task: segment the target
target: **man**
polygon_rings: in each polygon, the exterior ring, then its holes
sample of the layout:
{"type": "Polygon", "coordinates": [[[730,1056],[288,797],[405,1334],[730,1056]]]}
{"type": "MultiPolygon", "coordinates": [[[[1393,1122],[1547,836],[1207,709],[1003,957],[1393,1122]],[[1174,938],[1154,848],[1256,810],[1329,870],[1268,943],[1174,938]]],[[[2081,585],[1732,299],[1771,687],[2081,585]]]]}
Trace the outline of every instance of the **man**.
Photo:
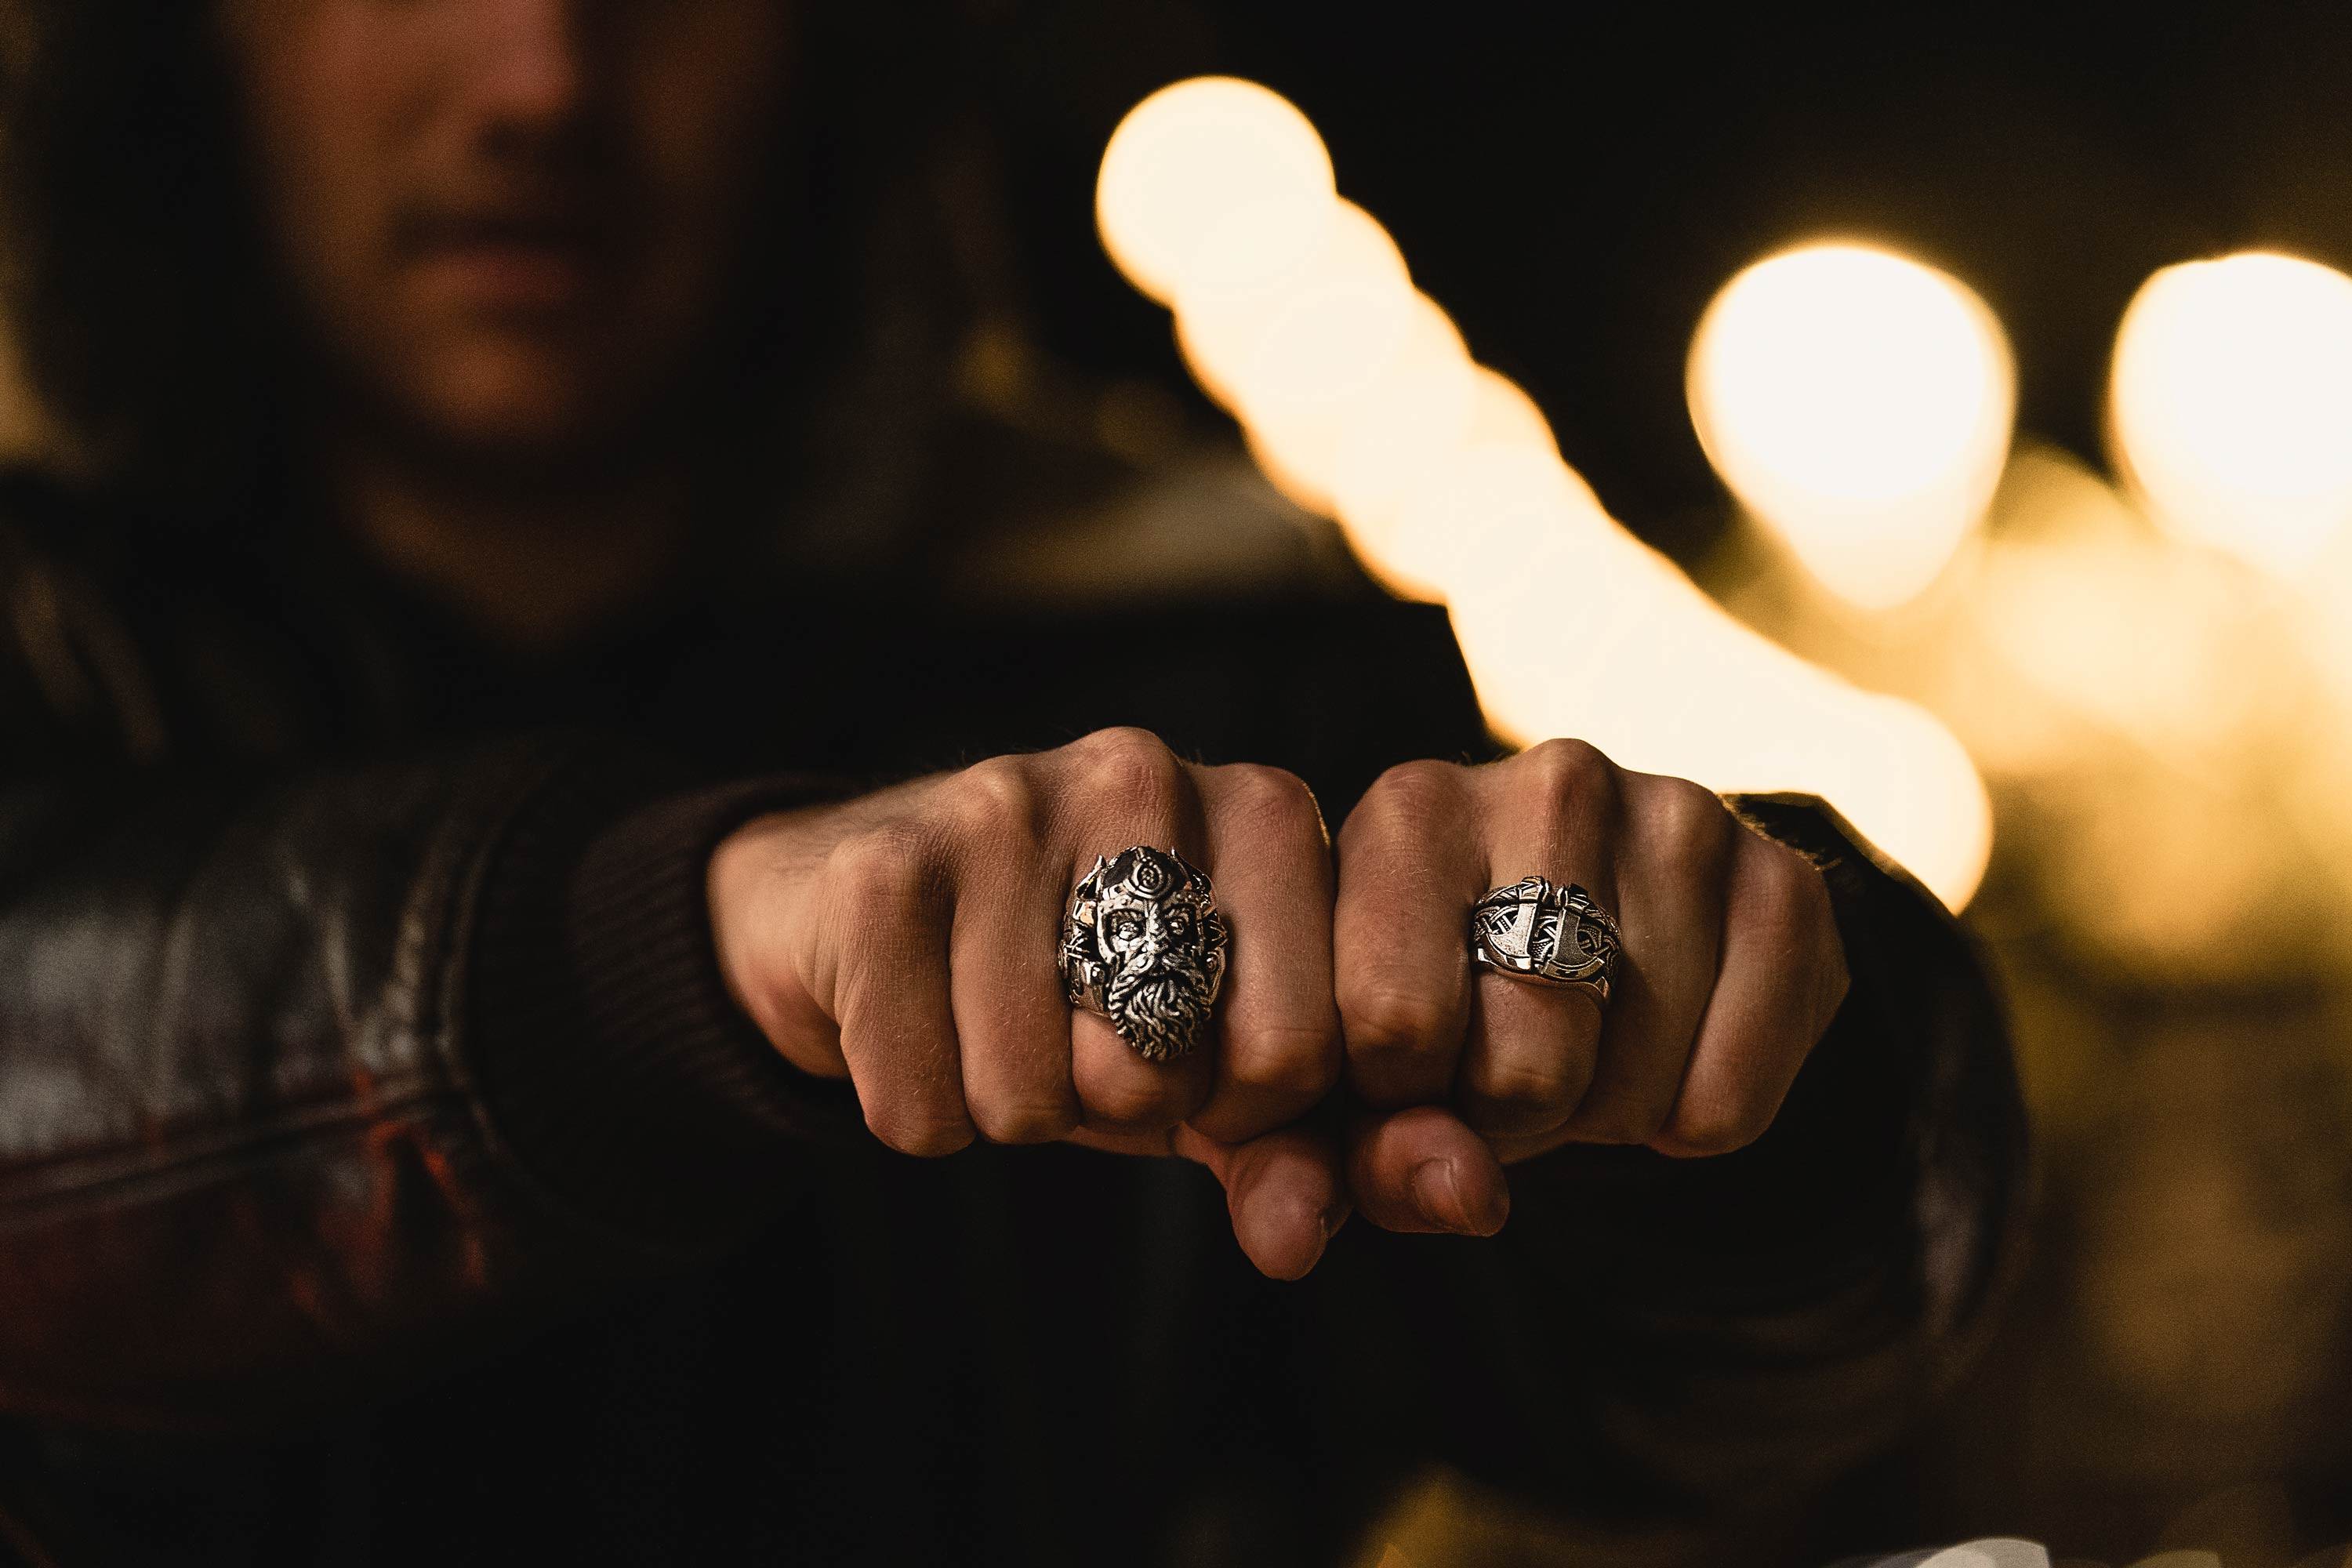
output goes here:
{"type": "Polygon", "coordinates": [[[14,1415],[18,1550],[100,1561],[468,1560],[1332,1561],[1412,1479],[1438,1466],[1597,1534],[1790,1525],[1811,1489],[1897,1427],[1970,1337],[2014,1222],[2019,1116],[2000,1030],[1967,944],[1927,899],[1804,802],[1717,799],[1562,740],[1479,767],[1486,742],[1442,620],[1364,598],[990,620],[943,605],[907,564],[874,578],[780,570],[755,529],[770,417],[827,362],[851,168],[889,138],[838,146],[878,41],[769,0],[236,0],[183,26],[63,6],[19,17],[10,152],[27,358],[86,454],[79,485],[18,482],[4,508],[10,637],[0,669],[0,1400],[14,1415]],[[158,309],[178,278],[214,289],[207,314],[158,309]],[[152,173],[152,183],[89,161],[105,136],[152,173]]]}

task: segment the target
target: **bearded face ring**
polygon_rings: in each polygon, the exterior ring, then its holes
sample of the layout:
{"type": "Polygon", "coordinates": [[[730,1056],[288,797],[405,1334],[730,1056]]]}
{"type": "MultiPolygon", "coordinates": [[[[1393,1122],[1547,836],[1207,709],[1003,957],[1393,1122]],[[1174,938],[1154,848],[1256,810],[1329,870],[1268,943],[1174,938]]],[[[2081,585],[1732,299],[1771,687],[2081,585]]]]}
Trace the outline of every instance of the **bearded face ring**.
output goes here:
{"type": "Polygon", "coordinates": [[[1173,853],[1139,845],[1108,858],[1099,857],[1072,895],[1063,925],[1060,967],[1068,1003],[1106,1017],[1130,1047],[1149,1061],[1164,1062],[1182,1058],[1204,1037],[1227,965],[1228,929],[1212,898],[1209,876],[1173,853]]]}
{"type": "Polygon", "coordinates": [[[1470,934],[1472,960],[1475,966],[1532,984],[1584,989],[1601,1005],[1606,1005],[1622,941],[1616,924],[1588,891],[1577,884],[1559,889],[1538,875],[1489,891],[1473,908],[1470,934]]]}

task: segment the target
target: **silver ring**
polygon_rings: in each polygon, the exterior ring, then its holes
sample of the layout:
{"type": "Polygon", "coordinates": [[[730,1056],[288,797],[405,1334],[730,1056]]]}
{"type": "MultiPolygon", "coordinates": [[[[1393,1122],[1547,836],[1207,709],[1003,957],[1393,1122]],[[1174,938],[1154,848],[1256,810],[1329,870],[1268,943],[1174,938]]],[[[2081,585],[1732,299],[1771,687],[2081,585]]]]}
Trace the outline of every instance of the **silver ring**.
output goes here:
{"type": "Polygon", "coordinates": [[[1170,1062],[1189,1054],[1204,1036],[1225,973],[1229,936],[1226,921],[1213,900],[1209,877],[1175,854],[1139,845],[1097,862],[1073,890],[1063,925],[1059,966],[1069,1005],[1106,1017],[1129,1047],[1150,1062],[1170,1062]]]}
{"type": "Polygon", "coordinates": [[[1532,876],[1489,891],[1474,906],[1471,921],[1471,954],[1474,964],[1512,979],[1544,986],[1583,989],[1603,1006],[1609,1000],[1615,963],[1622,949],[1622,936],[1613,920],[1582,886],[1556,887],[1541,876],[1532,876]]]}

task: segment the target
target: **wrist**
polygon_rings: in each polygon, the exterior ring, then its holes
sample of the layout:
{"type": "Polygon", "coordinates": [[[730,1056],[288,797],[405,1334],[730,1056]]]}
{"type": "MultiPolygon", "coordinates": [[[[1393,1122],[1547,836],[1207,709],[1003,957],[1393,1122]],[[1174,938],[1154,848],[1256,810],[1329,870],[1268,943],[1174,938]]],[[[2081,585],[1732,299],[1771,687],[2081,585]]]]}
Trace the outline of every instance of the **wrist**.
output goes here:
{"type": "Polygon", "coordinates": [[[464,975],[467,1064],[492,1126],[542,1189],[606,1223],[666,1247],[733,1232],[746,1205],[734,1197],[796,1139],[830,1135],[836,1116],[790,1072],[724,992],[707,917],[707,866],[715,844],[740,821],[821,785],[783,777],[697,788],[693,773],[674,763],[625,764],[592,752],[541,785],[490,848],[475,903],[464,975]]]}

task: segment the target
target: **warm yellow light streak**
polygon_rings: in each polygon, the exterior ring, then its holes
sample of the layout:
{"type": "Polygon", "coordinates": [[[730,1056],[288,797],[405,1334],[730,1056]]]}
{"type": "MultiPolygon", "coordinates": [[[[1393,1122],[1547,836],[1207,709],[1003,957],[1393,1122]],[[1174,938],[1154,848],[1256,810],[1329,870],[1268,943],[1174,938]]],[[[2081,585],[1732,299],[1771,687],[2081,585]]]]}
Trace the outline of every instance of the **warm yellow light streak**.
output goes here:
{"type": "Polygon", "coordinates": [[[1986,870],[1993,834],[1990,796],[1963,747],[1937,720],[1913,703],[1864,692],[1780,648],[1727,616],[1673,564],[1625,533],[1595,507],[1573,500],[1549,520],[1531,503],[1489,522],[1450,563],[1447,602],[1483,707],[1500,733],[1520,743],[1559,733],[1587,738],[1625,766],[1696,779],[1721,791],[1805,791],[1829,800],[1952,908],[1964,907],[1986,870]]]}
{"type": "Polygon", "coordinates": [[[2111,385],[2111,428],[2120,464],[2155,520],[2187,537],[2226,550],[2273,571],[2293,575],[2315,562],[2352,524],[2352,278],[2316,263],[2279,255],[2249,253],[2166,268],[2150,279],[2130,305],[2120,329],[2111,385]]]}
{"type": "Polygon", "coordinates": [[[1921,1563],[1918,1568],[2052,1568],[2049,1551],[2038,1543],[2017,1538],[1984,1538],[1943,1549],[1921,1563]]]}
{"type": "Polygon", "coordinates": [[[1404,260],[1386,230],[1359,205],[1343,200],[1334,203],[1314,245],[1250,289],[1204,287],[1187,290],[1175,304],[1177,342],[1194,377],[1213,398],[1239,416],[1239,384],[1270,334],[1297,313],[1312,313],[1317,300],[1334,293],[1357,302],[1358,312],[1384,307],[1398,313],[1407,310],[1413,292],[1404,260]]]}
{"type": "Polygon", "coordinates": [[[1330,195],[1328,163],[1310,126],[1262,88],[1213,79],[1165,88],[1128,116],[1107,152],[1097,202],[1107,247],[1137,286],[1174,309],[1178,343],[1201,384],[1235,416],[1267,477],[1298,505],[1339,519],[1365,564],[1394,592],[1447,602],[1484,709],[1501,734],[1522,743],[1553,735],[1582,736],[1630,767],[1682,774],[1720,789],[1800,789],[1823,795],[1956,909],[1972,893],[1990,852],[1990,813],[1981,783],[1956,741],[1921,710],[1861,692],[1737,624],[1673,565],[1626,533],[1562,458],[1541,411],[1511,382],[1475,363],[1444,310],[1414,289],[1396,245],[1368,213],[1330,195]]]}
{"type": "Polygon", "coordinates": [[[1703,318],[1691,352],[1686,385],[1692,417],[1710,460],[1731,490],[1829,589],[1873,611],[1895,607],[1928,587],[1983,514],[2000,476],[2014,411],[2014,374],[2003,333],[1982,301],[1947,274],[1883,250],[1826,243],[1793,249],[1748,267],[1722,289],[1703,318]]]}
{"type": "Polygon", "coordinates": [[[1262,352],[1238,388],[1239,410],[1255,446],[1285,471],[1301,478],[1316,500],[1310,509],[1331,516],[1343,484],[1359,492],[1382,484],[1381,470],[1395,475],[1412,452],[1458,444],[1467,433],[1475,391],[1472,365],[1458,332],[1440,308],[1415,291],[1402,299],[1356,300],[1348,289],[1334,289],[1317,310],[1302,310],[1296,332],[1277,328],[1262,340],[1262,352]]]}

